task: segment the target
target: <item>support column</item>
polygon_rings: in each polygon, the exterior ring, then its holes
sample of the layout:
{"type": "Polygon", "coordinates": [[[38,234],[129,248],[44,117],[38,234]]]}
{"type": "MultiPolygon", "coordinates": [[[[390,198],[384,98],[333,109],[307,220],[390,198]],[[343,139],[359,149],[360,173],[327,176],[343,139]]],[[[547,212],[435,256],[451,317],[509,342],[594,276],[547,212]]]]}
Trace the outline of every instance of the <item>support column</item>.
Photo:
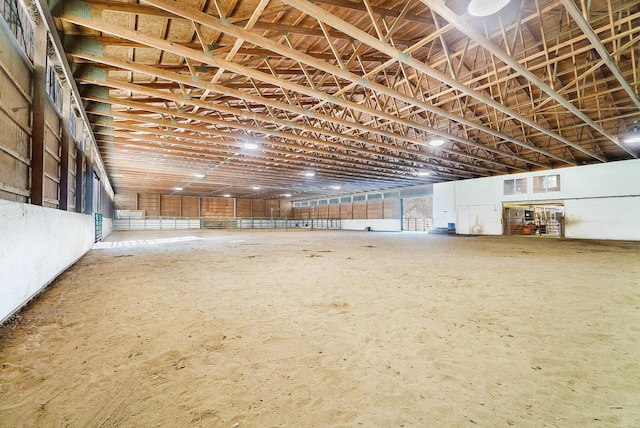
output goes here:
{"type": "Polygon", "coordinates": [[[48,31],[41,19],[34,27],[34,69],[32,77],[32,103],[33,117],[32,140],[31,171],[31,204],[42,206],[44,201],[44,190],[45,128],[45,110],[47,101],[46,88],[47,56],[47,49],[48,31]]]}

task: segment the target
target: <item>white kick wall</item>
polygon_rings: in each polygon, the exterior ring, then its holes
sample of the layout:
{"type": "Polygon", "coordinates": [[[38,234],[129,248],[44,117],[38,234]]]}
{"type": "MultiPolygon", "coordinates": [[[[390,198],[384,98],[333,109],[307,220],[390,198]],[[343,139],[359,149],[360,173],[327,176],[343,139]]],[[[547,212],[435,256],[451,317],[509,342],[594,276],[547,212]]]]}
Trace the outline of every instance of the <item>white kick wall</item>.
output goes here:
{"type": "Polygon", "coordinates": [[[564,202],[565,218],[565,238],[585,239],[640,240],[639,216],[640,210],[640,159],[535,172],[483,178],[479,179],[434,184],[434,218],[436,227],[447,227],[448,223],[455,223],[457,234],[481,234],[498,235],[503,234],[502,215],[502,203],[533,203],[564,202]],[[556,174],[560,176],[560,190],[541,193],[533,193],[533,177],[547,176],[556,174]],[[504,180],[527,178],[527,193],[514,195],[504,195],[504,180]]]}
{"type": "MultiPolygon", "coordinates": [[[[92,248],[95,237],[95,222],[93,216],[4,200],[0,200],[0,323],[2,323],[29,301],[60,274],[92,248]]],[[[109,231],[103,229],[103,237],[109,231]]]]}

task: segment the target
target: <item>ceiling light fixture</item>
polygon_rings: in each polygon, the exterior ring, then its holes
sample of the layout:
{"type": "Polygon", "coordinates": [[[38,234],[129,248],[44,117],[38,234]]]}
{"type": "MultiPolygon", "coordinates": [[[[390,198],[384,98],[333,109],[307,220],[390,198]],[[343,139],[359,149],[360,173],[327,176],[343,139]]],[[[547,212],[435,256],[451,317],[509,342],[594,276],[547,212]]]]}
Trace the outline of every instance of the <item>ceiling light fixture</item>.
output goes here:
{"type": "Polygon", "coordinates": [[[510,0],[471,0],[468,6],[468,13],[473,16],[480,17],[485,17],[496,13],[506,6],[510,0]]]}
{"type": "Polygon", "coordinates": [[[429,176],[430,174],[430,172],[426,171],[421,171],[417,172],[417,175],[420,176],[429,176]]]}
{"type": "Polygon", "coordinates": [[[341,186],[337,185],[335,186],[331,186],[331,189],[336,190],[340,190],[341,188],[341,186]]]}
{"type": "Polygon", "coordinates": [[[206,176],[203,174],[195,174],[195,177],[198,178],[203,178],[206,176]]]}
{"type": "Polygon", "coordinates": [[[631,128],[631,132],[630,132],[624,137],[623,142],[626,144],[636,144],[640,143],[640,128],[638,124],[637,120],[633,122],[633,127],[631,128]]]}
{"type": "Polygon", "coordinates": [[[445,144],[445,140],[440,138],[438,138],[430,141],[428,142],[429,146],[433,147],[437,147],[441,146],[445,144]]]}
{"type": "Polygon", "coordinates": [[[291,194],[284,194],[281,196],[288,198],[292,196],[291,194]]]}
{"type": "Polygon", "coordinates": [[[254,150],[258,148],[258,144],[251,142],[249,142],[244,144],[244,148],[250,150],[254,150]]]}
{"type": "Polygon", "coordinates": [[[315,172],[311,171],[308,171],[304,173],[304,176],[309,177],[313,177],[315,176],[315,172]]]}
{"type": "Polygon", "coordinates": [[[232,196],[229,194],[224,194],[223,197],[228,198],[232,196]]]}
{"type": "Polygon", "coordinates": [[[176,187],[175,190],[177,191],[181,191],[184,189],[181,187],[176,187]]]}
{"type": "Polygon", "coordinates": [[[255,186],[251,188],[254,190],[260,190],[260,187],[259,186],[255,186]]]}

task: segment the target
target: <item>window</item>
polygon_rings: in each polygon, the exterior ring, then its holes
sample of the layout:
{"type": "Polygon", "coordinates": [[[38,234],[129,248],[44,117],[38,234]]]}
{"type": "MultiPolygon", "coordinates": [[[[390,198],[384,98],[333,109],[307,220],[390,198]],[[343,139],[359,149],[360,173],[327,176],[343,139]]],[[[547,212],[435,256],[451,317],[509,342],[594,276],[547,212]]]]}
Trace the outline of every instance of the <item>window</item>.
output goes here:
{"type": "Polygon", "coordinates": [[[15,37],[20,47],[27,56],[28,58],[33,59],[34,45],[33,41],[34,37],[33,25],[29,19],[26,11],[19,0],[3,0],[0,4],[0,13],[15,37]]]}
{"type": "Polygon", "coordinates": [[[344,203],[348,203],[351,202],[351,197],[342,197],[340,200],[340,202],[344,203]]]}
{"type": "Polygon", "coordinates": [[[353,196],[353,202],[360,201],[362,201],[366,200],[366,195],[359,195],[357,196],[353,196]]]}
{"type": "Polygon", "coordinates": [[[309,202],[307,201],[303,201],[305,202],[301,202],[301,206],[305,207],[308,206],[309,206],[309,202]]]}
{"type": "Polygon", "coordinates": [[[367,200],[371,200],[382,199],[382,194],[371,194],[367,196],[367,200]]]}
{"type": "Polygon", "coordinates": [[[503,194],[508,195],[527,194],[527,178],[522,178],[520,179],[509,179],[504,181],[503,194]]]}
{"type": "Polygon", "coordinates": [[[310,201],[310,206],[316,206],[318,205],[318,201],[310,201]]]}
{"type": "Polygon", "coordinates": [[[560,191],[560,175],[554,175],[534,177],[533,186],[533,193],[542,193],[560,191]]]}
{"type": "Polygon", "coordinates": [[[74,141],[77,140],[77,117],[75,112],[73,108],[71,108],[69,112],[69,133],[71,137],[74,141]]]}
{"type": "Polygon", "coordinates": [[[320,200],[319,202],[318,200],[318,205],[327,205],[327,200],[320,200]]]}
{"type": "Polygon", "coordinates": [[[400,196],[400,192],[398,191],[394,191],[396,192],[387,192],[383,193],[383,198],[387,199],[388,198],[399,198],[400,196]]]}
{"type": "Polygon", "coordinates": [[[47,59],[46,87],[46,93],[48,94],[51,101],[54,106],[60,115],[62,111],[63,96],[62,87],[57,76],[53,67],[47,59]]]}
{"type": "Polygon", "coordinates": [[[329,204],[338,204],[340,202],[339,198],[333,198],[329,199],[329,204]]]}

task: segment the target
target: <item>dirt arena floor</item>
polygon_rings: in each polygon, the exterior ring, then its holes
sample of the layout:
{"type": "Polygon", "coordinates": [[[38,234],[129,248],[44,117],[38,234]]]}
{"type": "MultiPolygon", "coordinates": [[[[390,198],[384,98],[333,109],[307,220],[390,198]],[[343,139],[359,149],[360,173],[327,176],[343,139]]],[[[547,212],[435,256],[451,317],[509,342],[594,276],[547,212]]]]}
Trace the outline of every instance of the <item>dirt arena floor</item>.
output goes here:
{"type": "Polygon", "coordinates": [[[441,427],[640,427],[640,243],[580,241],[523,237],[462,237],[404,233],[345,232],[198,232],[116,233],[70,268],[12,322],[0,328],[0,427],[441,427]]]}

